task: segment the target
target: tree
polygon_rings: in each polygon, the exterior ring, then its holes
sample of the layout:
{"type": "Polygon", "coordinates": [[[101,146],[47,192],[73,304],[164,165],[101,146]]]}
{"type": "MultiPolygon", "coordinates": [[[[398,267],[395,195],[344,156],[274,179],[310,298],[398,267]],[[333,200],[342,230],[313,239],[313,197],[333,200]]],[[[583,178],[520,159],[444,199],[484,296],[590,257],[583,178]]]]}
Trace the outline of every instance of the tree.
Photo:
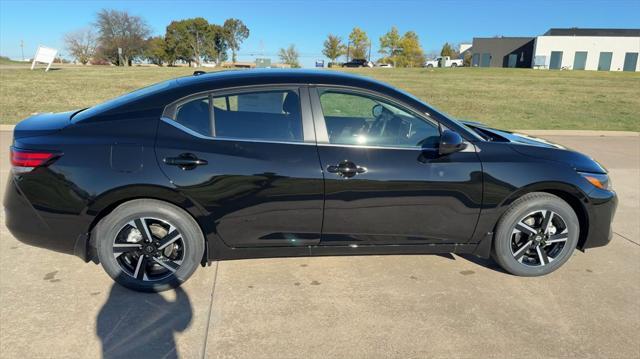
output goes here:
{"type": "Polygon", "coordinates": [[[401,53],[398,59],[399,66],[406,67],[419,67],[423,65],[425,61],[425,56],[420,44],[418,36],[415,32],[411,31],[407,31],[403,36],[400,42],[400,49],[401,53]]]}
{"type": "Polygon", "coordinates": [[[324,42],[324,48],[322,52],[326,57],[330,59],[332,63],[336,62],[338,58],[346,53],[346,46],[342,43],[342,39],[338,36],[329,34],[327,38],[324,42]]]}
{"type": "Polygon", "coordinates": [[[86,65],[92,58],[95,54],[97,43],[95,33],[88,27],[68,33],[64,36],[64,41],[69,52],[75,59],[83,65],[86,65]]]}
{"type": "Polygon", "coordinates": [[[215,61],[219,58],[216,46],[217,39],[223,35],[219,28],[209,24],[206,19],[199,17],[197,18],[174,21],[166,28],[165,41],[166,50],[170,58],[177,60],[182,60],[187,62],[191,65],[194,61],[196,66],[200,66],[203,60],[208,61],[215,61]]]}
{"type": "Polygon", "coordinates": [[[144,51],[143,56],[145,58],[150,62],[157,65],[162,66],[167,59],[167,54],[165,50],[165,39],[161,36],[157,36],[155,37],[151,37],[147,40],[144,51]]]}
{"type": "Polygon", "coordinates": [[[120,65],[123,64],[131,65],[133,59],[141,55],[143,51],[146,40],[150,33],[147,23],[140,17],[131,15],[125,11],[111,10],[104,9],[97,13],[96,25],[98,29],[99,55],[112,63],[120,65]],[[122,63],[121,64],[118,48],[123,52],[121,53],[122,63]]]}
{"type": "Polygon", "coordinates": [[[211,29],[213,38],[213,45],[215,50],[216,56],[215,60],[217,64],[221,64],[222,62],[226,61],[228,57],[227,54],[229,47],[226,37],[226,31],[222,26],[214,24],[210,24],[211,29]]]}
{"type": "Polygon", "coordinates": [[[235,63],[237,59],[237,53],[240,47],[240,45],[249,35],[249,30],[241,20],[230,18],[225,21],[223,25],[225,32],[226,41],[228,45],[232,52],[232,61],[235,63]]]}
{"type": "Polygon", "coordinates": [[[457,56],[457,52],[453,49],[452,45],[447,42],[446,41],[442,48],[440,54],[440,56],[448,56],[451,58],[456,58],[457,56]]]}
{"type": "Polygon", "coordinates": [[[353,59],[363,59],[367,58],[367,55],[370,44],[370,42],[366,33],[358,27],[354,27],[352,31],[349,36],[349,43],[348,52],[347,56],[353,59]]]}
{"type": "Polygon", "coordinates": [[[394,25],[389,32],[380,37],[380,46],[379,53],[385,56],[385,59],[382,59],[386,62],[390,61],[395,68],[397,64],[397,58],[400,52],[401,44],[401,38],[397,29],[394,25]]]}
{"type": "Polygon", "coordinates": [[[300,68],[299,61],[299,54],[293,43],[287,49],[281,48],[278,54],[282,62],[289,65],[293,68],[300,68]]]}

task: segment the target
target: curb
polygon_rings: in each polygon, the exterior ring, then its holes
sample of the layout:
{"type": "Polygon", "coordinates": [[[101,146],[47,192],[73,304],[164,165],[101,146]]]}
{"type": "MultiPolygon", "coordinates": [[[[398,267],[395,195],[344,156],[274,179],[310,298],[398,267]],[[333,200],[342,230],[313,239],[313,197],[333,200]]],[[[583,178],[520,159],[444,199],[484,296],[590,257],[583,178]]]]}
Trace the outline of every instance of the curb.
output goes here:
{"type": "MultiPolygon", "coordinates": [[[[640,137],[640,132],[628,131],[607,131],[585,130],[516,130],[513,132],[521,133],[533,136],[567,136],[590,137],[640,137]]],[[[10,132],[14,130],[15,126],[16,125],[0,124],[0,132],[10,132]]]]}
{"type": "Polygon", "coordinates": [[[640,132],[628,131],[608,131],[586,130],[516,130],[512,132],[527,134],[533,136],[565,136],[588,137],[640,137],[640,132]]]}

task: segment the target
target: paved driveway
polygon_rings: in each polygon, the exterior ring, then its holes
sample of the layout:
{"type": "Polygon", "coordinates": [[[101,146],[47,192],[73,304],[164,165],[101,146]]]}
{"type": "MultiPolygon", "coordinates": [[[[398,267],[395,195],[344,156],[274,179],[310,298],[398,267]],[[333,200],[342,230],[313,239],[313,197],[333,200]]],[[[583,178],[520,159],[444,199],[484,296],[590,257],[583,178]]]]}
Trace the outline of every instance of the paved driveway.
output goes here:
{"type": "MultiPolygon", "coordinates": [[[[226,261],[198,271],[182,290],[158,294],[140,294],[115,286],[99,266],[84,264],[77,258],[23,245],[11,237],[3,224],[0,228],[0,356],[21,358],[56,357],[75,358],[104,357],[172,357],[315,358],[428,357],[461,358],[569,357],[640,358],[640,137],[546,137],[592,155],[611,170],[613,183],[621,198],[614,226],[616,234],[610,246],[576,254],[561,270],[542,278],[519,278],[501,272],[492,262],[465,256],[378,256],[269,259],[226,261]]],[[[7,156],[9,133],[0,131],[0,175],[4,189],[8,169],[7,156]]]]}

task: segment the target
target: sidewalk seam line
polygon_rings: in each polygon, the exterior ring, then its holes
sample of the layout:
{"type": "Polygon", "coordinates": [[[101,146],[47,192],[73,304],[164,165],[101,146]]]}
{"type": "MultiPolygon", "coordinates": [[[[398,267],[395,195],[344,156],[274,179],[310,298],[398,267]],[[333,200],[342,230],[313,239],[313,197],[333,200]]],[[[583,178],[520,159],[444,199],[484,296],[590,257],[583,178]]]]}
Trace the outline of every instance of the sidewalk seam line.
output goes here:
{"type": "Polygon", "coordinates": [[[614,231],[613,233],[626,240],[636,245],[640,246],[640,243],[638,243],[628,238],[623,235],[622,235],[619,233],[614,231]]]}
{"type": "Polygon", "coordinates": [[[210,303],[205,331],[203,347],[202,348],[202,353],[201,358],[206,358],[207,346],[209,329],[211,321],[214,295],[217,279],[219,267],[219,261],[216,261],[215,273],[212,287],[210,295],[210,303]]]}

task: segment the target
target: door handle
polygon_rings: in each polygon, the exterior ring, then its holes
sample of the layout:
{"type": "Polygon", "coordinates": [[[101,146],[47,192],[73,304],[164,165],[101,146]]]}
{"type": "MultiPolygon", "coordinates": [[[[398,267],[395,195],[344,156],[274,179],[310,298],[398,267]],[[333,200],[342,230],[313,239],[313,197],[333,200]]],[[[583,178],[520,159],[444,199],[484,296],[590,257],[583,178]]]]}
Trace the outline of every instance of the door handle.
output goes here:
{"type": "Polygon", "coordinates": [[[184,153],[176,157],[165,157],[163,160],[164,163],[168,165],[172,165],[180,167],[183,170],[189,170],[193,169],[198,166],[208,164],[208,161],[201,159],[199,159],[194,155],[190,153],[184,153]]]}
{"type": "Polygon", "coordinates": [[[354,176],[358,174],[367,173],[367,168],[359,166],[350,161],[345,160],[341,162],[337,165],[331,165],[327,167],[327,171],[331,173],[335,173],[342,177],[349,178],[354,176]]]}

